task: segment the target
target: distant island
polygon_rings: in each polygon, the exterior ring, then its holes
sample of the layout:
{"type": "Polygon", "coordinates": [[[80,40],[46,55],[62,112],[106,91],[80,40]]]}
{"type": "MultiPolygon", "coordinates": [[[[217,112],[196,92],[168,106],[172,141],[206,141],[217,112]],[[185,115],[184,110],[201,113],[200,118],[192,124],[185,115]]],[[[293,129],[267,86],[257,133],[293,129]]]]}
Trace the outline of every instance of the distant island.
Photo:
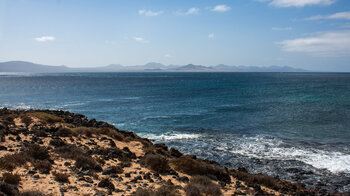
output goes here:
{"type": "Polygon", "coordinates": [[[62,65],[60,66],[56,66],[37,64],[31,62],[21,61],[10,61],[0,63],[0,72],[26,72],[39,73],[62,72],[308,72],[308,70],[300,69],[287,66],[270,66],[266,67],[252,66],[233,66],[221,64],[212,66],[207,66],[190,64],[186,65],[164,65],[160,63],[152,62],[142,65],[129,66],[125,66],[118,64],[113,64],[106,66],[87,68],[73,68],[62,65]]]}

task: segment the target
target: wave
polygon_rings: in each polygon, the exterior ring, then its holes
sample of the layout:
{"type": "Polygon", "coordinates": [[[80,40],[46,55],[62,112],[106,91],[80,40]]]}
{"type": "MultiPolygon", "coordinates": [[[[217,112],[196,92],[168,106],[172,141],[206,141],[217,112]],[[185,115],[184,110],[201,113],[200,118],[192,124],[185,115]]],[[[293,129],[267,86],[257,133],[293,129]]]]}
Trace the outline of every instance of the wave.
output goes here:
{"type": "Polygon", "coordinates": [[[283,141],[281,139],[263,136],[256,136],[254,137],[243,137],[237,140],[239,141],[233,143],[232,148],[226,145],[223,149],[229,150],[231,153],[238,154],[251,157],[260,159],[287,160],[294,160],[301,161],[314,167],[320,169],[326,169],[333,173],[350,173],[350,155],[342,152],[321,150],[309,147],[299,146],[294,146],[287,144],[283,141]]]}
{"type": "Polygon", "coordinates": [[[162,141],[166,141],[181,140],[196,139],[201,137],[203,136],[199,134],[181,133],[168,132],[159,135],[151,133],[142,133],[138,134],[142,137],[143,137],[147,138],[151,140],[162,141]]]}

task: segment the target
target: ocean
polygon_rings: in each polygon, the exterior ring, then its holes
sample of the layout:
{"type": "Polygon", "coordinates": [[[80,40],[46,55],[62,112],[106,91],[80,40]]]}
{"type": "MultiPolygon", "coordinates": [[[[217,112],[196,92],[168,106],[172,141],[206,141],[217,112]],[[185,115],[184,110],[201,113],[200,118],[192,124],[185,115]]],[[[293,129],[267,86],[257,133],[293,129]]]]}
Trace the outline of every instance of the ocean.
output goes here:
{"type": "Polygon", "coordinates": [[[40,74],[0,73],[0,106],[12,109],[49,109],[68,110],[111,123],[120,129],[133,131],[156,142],[163,142],[184,152],[217,161],[222,165],[235,168],[244,167],[251,173],[262,173],[280,178],[302,183],[309,187],[316,187],[338,192],[350,191],[350,74],[344,73],[62,73],[40,74]]]}

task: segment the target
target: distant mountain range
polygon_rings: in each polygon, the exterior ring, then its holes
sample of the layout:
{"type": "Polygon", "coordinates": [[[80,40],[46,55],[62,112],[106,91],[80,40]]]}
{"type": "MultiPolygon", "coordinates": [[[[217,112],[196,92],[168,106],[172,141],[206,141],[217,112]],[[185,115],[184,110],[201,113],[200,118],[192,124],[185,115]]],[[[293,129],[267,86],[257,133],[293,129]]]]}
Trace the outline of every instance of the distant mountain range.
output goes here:
{"type": "Polygon", "coordinates": [[[54,66],[37,64],[29,62],[21,61],[10,61],[0,63],[0,72],[31,72],[36,73],[59,72],[305,72],[308,70],[294,68],[287,66],[271,66],[267,67],[251,66],[233,66],[225,65],[221,64],[213,66],[207,66],[190,64],[186,65],[164,65],[159,63],[153,62],[142,65],[129,66],[125,66],[118,64],[112,64],[107,66],[88,68],[72,68],[65,66],[54,66]]]}

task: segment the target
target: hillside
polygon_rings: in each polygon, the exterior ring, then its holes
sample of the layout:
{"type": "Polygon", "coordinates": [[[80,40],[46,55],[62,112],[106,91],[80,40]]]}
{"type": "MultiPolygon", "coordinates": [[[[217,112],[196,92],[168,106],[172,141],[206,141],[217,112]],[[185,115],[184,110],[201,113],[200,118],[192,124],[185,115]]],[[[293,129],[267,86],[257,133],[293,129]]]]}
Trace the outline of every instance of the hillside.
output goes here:
{"type": "Polygon", "coordinates": [[[309,190],[300,185],[262,175],[253,175],[246,172],[244,168],[237,169],[230,169],[219,166],[216,162],[198,158],[193,155],[185,155],[173,148],[169,148],[163,144],[154,144],[147,139],[141,138],[132,132],[119,130],[110,124],[93,119],[89,121],[85,116],[64,111],[36,110],[9,110],[5,108],[0,110],[0,195],[139,195],[227,195],[291,195],[302,194],[311,195],[323,193],[315,190],[309,190]]]}

